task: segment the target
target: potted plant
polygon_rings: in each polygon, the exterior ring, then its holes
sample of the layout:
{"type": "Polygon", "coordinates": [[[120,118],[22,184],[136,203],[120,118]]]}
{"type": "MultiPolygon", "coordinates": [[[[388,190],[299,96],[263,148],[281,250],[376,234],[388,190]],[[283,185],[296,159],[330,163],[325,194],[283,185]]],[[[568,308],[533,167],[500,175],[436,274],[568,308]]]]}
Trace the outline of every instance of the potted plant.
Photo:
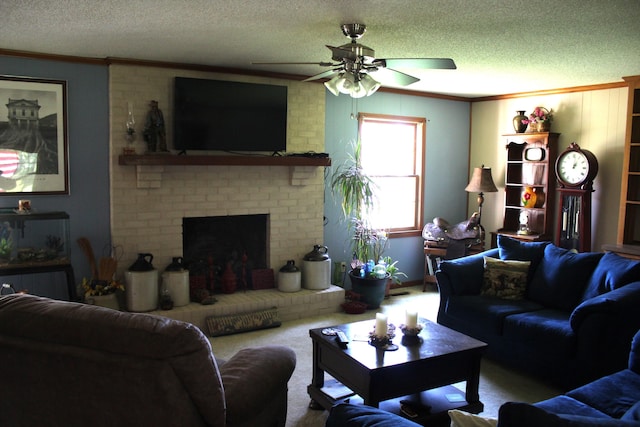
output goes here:
{"type": "Polygon", "coordinates": [[[123,294],[124,289],[124,285],[115,280],[109,281],[83,278],[81,285],[84,293],[84,299],[86,303],[111,308],[116,310],[120,310],[120,302],[117,293],[123,294]]]}
{"type": "Polygon", "coordinates": [[[400,284],[401,282],[400,277],[408,278],[404,272],[400,271],[396,264],[399,262],[397,260],[394,262],[390,256],[385,256],[383,259],[387,273],[389,273],[389,279],[388,277],[385,293],[385,297],[389,297],[392,284],[400,284]]]}
{"type": "Polygon", "coordinates": [[[549,110],[544,107],[538,106],[534,108],[533,112],[529,114],[528,118],[522,119],[522,124],[528,124],[529,130],[532,132],[546,132],[550,131],[550,126],[553,119],[553,115],[552,110],[549,110]]]}
{"type": "Polygon", "coordinates": [[[369,308],[378,308],[385,295],[386,284],[390,275],[384,267],[375,269],[378,261],[382,259],[384,251],[388,244],[388,237],[385,231],[372,227],[366,218],[373,209],[375,204],[375,184],[369,176],[363,171],[360,160],[361,145],[359,140],[352,144],[353,154],[349,154],[348,160],[333,172],[331,183],[332,193],[341,195],[341,206],[344,219],[348,221],[351,237],[351,247],[352,253],[351,270],[349,274],[353,291],[361,295],[363,302],[367,303],[369,308]]]}

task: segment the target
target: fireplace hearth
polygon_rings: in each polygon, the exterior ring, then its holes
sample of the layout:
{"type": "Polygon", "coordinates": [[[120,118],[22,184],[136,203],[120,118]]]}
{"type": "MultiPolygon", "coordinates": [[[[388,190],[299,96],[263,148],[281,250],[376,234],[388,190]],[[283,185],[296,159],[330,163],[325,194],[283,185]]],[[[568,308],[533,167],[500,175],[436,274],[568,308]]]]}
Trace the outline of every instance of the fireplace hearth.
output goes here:
{"type": "Polygon", "coordinates": [[[269,229],[269,214],[257,214],[255,215],[238,215],[183,218],[183,256],[185,264],[190,272],[190,280],[192,287],[203,288],[215,293],[231,293],[237,290],[259,289],[273,285],[273,272],[267,269],[269,229]],[[270,274],[271,278],[265,278],[265,274],[270,274]]]}

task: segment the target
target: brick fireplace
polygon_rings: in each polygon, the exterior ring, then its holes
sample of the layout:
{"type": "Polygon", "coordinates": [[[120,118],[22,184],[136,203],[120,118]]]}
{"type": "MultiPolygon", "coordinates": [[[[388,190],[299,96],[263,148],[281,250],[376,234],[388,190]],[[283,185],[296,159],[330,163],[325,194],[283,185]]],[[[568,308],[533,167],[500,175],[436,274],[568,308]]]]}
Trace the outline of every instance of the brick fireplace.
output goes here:
{"type": "Polygon", "coordinates": [[[174,256],[182,256],[182,222],[184,217],[195,217],[241,215],[268,215],[270,231],[267,265],[276,271],[291,258],[300,264],[304,254],[323,241],[324,167],[306,166],[207,166],[197,165],[141,166],[124,166],[118,164],[118,157],[126,143],[124,129],[128,103],[132,103],[137,133],[136,150],[140,155],[145,151],[141,136],[149,100],[158,100],[165,117],[168,141],[172,140],[172,82],[174,76],[251,81],[285,84],[289,87],[287,146],[290,152],[324,151],[324,86],[294,81],[237,76],[186,70],[114,64],[110,66],[111,165],[110,170],[111,190],[111,232],[113,244],[122,247],[124,254],[117,269],[120,274],[134,261],[138,252],[153,253],[155,267],[163,271],[174,256]]]}

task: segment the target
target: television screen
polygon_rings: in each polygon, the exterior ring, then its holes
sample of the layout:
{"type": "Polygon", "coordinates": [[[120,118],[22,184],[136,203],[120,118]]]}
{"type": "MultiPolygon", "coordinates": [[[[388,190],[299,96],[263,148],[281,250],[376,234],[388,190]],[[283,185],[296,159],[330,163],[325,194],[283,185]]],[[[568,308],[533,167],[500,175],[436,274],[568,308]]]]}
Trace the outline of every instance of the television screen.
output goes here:
{"type": "Polygon", "coordinates": [[[286,151],[287,106],[287,86],[176,77],[174,88],[174,148],[178,150],[266,151],[273,152],[286,151]]]}

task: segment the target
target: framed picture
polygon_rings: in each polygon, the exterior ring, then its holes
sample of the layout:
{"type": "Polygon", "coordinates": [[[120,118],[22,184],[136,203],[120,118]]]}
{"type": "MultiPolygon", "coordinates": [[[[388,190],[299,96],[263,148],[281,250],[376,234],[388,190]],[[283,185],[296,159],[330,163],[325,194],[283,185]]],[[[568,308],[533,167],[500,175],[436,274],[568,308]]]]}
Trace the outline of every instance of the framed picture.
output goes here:
{"type": "Polygon", "coordinates": [[[69,194],[68,167],[68,154],[66,106],[66,81],[8,76],[0,76],[0,109],[5,109],[0,114],[0,195],[43,194],[69,194]]]}

